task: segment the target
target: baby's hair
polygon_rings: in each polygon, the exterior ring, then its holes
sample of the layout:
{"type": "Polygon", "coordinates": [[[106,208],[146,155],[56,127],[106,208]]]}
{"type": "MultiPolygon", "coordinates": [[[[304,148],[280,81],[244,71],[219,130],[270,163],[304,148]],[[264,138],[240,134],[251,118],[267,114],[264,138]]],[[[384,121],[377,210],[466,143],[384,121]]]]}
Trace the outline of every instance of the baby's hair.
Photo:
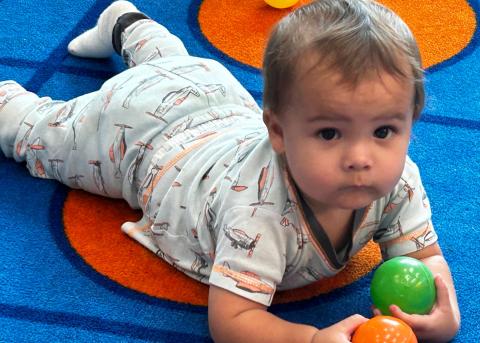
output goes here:
{"type": "Polygon", "coordinates": [[[425,99],[424,86],[424,77],[419,50],[412,32],[399,16],[387,8],[373,1],[367,0],[317,0],[299,8],[284,18],[274,27],[266,47],[263,64],[264,86],[264,108],[279,114],[288,102],[290,88],[295,80],[297,67],[305,53],[310,52],[318,53],[323,70],[332,70],[340,72],[344,82],[353,86],[372,73],[384,71],[392,75],[404,78],[413,77],[415,91],[414,98],[414,120],[418,119],[423,108],[425,99]],[[404,68],[407,63],[411,71],[404,68]]]}

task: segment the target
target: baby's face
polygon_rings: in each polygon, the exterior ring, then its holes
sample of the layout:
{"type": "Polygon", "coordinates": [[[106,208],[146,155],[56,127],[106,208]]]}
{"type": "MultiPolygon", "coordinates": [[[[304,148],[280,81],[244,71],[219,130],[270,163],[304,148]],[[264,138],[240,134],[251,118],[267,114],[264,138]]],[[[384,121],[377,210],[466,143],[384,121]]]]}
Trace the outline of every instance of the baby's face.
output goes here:
{"type": "Polygon", "coordinates": [[[354,87],[341,83],[340,75],[332,72],[325,76],[313,69],[293,85],[292,100],[285,112],[271,117],[277,125],[277,133],[270,131],[273,146],[276,151],[284,154],[292,177],[308,202],[315,210],[336,209],[357,209],[367,206],[373,201],[389,193],[397,183],[403,170],[410,138],[413,112],[413,99],[414,89],[412,80],[397,78],[385,72],[360,81],[358,85],[354,87]]]}

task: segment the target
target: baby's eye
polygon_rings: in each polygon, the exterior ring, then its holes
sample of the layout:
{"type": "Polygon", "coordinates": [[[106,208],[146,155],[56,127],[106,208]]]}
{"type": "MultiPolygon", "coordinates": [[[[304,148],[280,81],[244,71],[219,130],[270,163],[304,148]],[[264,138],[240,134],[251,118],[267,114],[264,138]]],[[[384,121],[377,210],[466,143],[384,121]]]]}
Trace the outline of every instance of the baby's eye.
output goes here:
{"type": "Polygon", "coordinates": [[[320,130],[318,134],[321,138],[328,141],[330,140],[339,138],[340,134],[338,130],[333,128],[327,128],[320,130]]]}
{"type": "Polygon", "coordinates": [[[389,126],[384,126],[375,130],[374,135],[376,138],[383,139],[389,138],[395,131],[394,128],[393,128],[389,126]]]}

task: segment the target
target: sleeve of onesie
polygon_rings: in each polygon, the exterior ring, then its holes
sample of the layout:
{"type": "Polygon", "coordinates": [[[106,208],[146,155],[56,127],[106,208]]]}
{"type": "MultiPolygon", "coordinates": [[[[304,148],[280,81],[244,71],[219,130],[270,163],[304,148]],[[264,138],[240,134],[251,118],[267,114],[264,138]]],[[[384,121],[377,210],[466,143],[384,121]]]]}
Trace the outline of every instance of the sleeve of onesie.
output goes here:
{"type": "Polygon", "coordinates": [[[260,208],[247,207],[235,207],[228,211],[218,224],[219,228],[215,257],[209,283],[232,292],[236,294],[267,306],[271,304],[276,287],[282,280],[286,265],[286,252],[287,236],[280,225],[275,224],[280,222],[274,213],[260,208]]]}
{"type": "Polygon", "coordinates": [[[436,242],[438,238],[434,230],[431,219],[431,211],[429,202],[421,181],[420,174],[417,166],[407,157],[404,171],[399,182],[395,188],[384,208],[380,224],[379,229],[374,236],[374,241],[379,243],[384,260],[397,256],[405,255],[422,249],[436,242]]]}

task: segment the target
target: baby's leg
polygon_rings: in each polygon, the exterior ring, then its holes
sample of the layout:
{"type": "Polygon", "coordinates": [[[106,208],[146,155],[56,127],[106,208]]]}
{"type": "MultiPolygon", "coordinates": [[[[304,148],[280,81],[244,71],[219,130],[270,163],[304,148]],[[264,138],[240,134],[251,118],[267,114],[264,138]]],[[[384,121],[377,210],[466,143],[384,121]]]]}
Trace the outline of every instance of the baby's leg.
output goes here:
{"type": "Polygon", "coordinates": [[[108,115],[102,91],[90,93],[68,101],[55,101],[47,97],[39,98],[36,94],[29,92],[13,81],[0,82],[0,148],[7,157],[12,157],[19,162],[25,161],[30,172],[34,176],[42,178],[55,179],[72,188],[79,188],[89,192],[116,198],[125,198],[132,207],[138,207],[135,191],[128,188],[135,188],[135,185],[124,185],[126,170],[134,158],[133,154],[125,149],[124,134],[131,126],[121,124],[124,117],[108,115]]]}
{"type": "MultiPolygon", "coordinates": [[[[67,157],[71,150],[77,150],[78,128],[84,120],[85,111],[91,100],[95,100],[94,93],[68,101],[55,101],[48,97],[39,98],[36,94],[27,91],[15,81],[0,82],[0,147],[5,156],[13,158],[19,162],[26,161],[27,167],[32,175],[38,177],[55,179],[68,184],[67,178],[61,171],[71,168],[67,164],[71,160],[67,157]]],[[[95,140],[92,134],[90,139],[95,140]]]]}
{"type": "Polygon", "coordinates": [[[127,66],[131,67],[160,58],[174,56],[186,56],[188,53],[182,41],[176,36],[170,33],[165,27],[154,21],[146,17],[142,18],[142,13],[128,13],[121,16],[118,20],[113,32],[113,44],[116,52],[122,56],[127,66]]]}

